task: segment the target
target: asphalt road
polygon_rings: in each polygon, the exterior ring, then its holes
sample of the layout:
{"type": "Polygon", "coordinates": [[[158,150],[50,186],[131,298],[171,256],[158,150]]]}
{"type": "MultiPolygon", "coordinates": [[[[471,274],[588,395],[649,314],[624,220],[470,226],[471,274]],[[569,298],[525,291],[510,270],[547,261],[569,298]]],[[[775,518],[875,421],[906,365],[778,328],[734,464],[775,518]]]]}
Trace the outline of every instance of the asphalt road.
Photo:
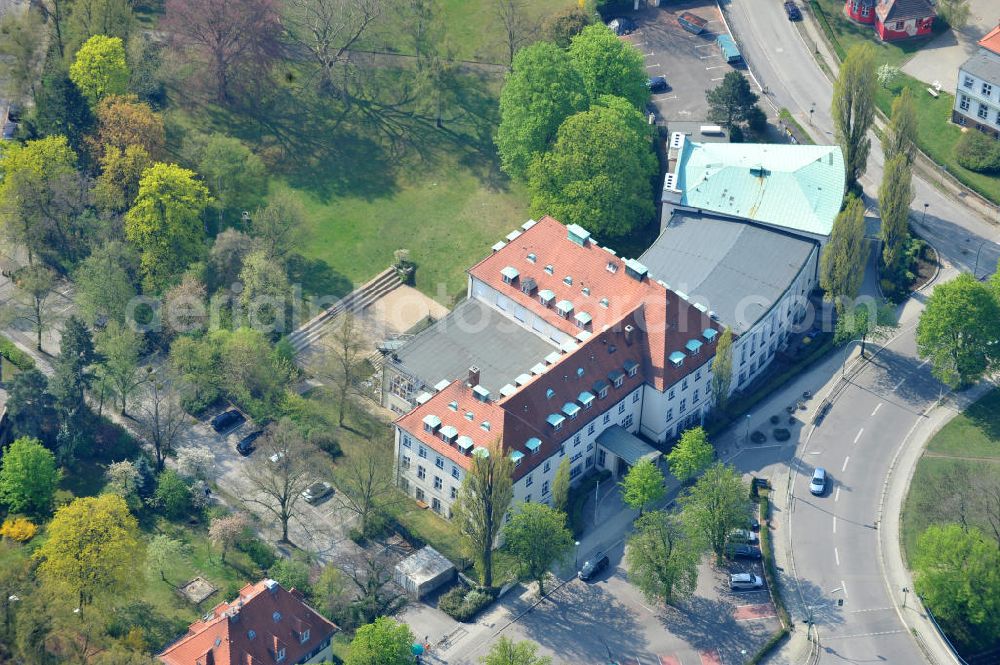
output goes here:
{"type": "MultiPolygon", "coordinates": [[[[942,387],[930,374],[928,366],[916,357],[914,331],[921,304],[912,302],[903,312],[899,334],[839,395],[827,419],[798,447],[789,539],[804,603],[812,610],[821,642],[820,663],[867,662],[912,663],[925,662],[924,656],[900,620],[894,605],[902,600],[901,590],[888,590],[880,569],[876,522],[883,483],[893,455],[922,416],[922,411],[941,395],[942,387]],[[824,466],[833,478],[825,497],[812,497],[807,487],[815,466],[824,466]]],[[[832,88],[795,26],[786,19],[780,1],[735,0],[727,5],[728,20],[758,80],[768,91],[765,97],[776,108],[785,107],[834,142],[831,108],[832,88]]],[[[914,178],[915,199],[911,211],[922,234],[938,249],[946,265],[940,280],[956,274],[948,266],[971,271],[979,253],[978,275],[993,272],[1000,252],[998,229],[920,178],[914,178]]],[[[883,156],[875,137],[863,184],[866,195],[873,201],[882,174],[883,156]]]]}

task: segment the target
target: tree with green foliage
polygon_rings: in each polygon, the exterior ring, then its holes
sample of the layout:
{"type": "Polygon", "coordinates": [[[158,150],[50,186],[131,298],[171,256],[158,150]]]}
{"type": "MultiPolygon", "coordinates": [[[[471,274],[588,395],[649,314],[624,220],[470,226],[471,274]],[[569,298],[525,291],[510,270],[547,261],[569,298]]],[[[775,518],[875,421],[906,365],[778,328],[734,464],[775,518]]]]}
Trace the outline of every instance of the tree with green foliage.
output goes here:
{"type": "Polygon", "coordinates": [[[1000,339],[1000,305],[988,285],[978,282],[971,274],[963,273],[954,280],[937,285],[931,294],[917,326],[917,348],[919,356],[931,360],[934,376],[951,387],[966,386],[976,381],[996,364],[997,359],[992,348],[1000,339]]]}
{"type": "Polygon", "coordinates": [[[826,293],[826,297],[834,302],[840,310],[846,302],[852,301],[858,294],[862,285],[868,256],[868,248],[865,240],[864,205],[860,199],[852,196],[848,198],[845,208],[835,219],[830,237],[820,256],[820,284],[826,293]]]}
{"type": "Polygon", "coordinates": [[[294,589],[307,595],[311,595],[310,572],[310,566],[298,559],[281,557],[268,570],[268,576],[276,581],[288,590],[294,589]]]}
{"type": "Polygon", "coordinates": [[[728,401],[732,382],[733,366],[733,334],[731,329],[727,326],[719,337],[716,347],[716,352],[712,362],[711,370],[712,374],[711,383],[712,394],[714,398],[715,408],[720,410],[724,409],[728,401]]]}
{"type": "Polygon", "coordinates": [[[63,326],[60,338],[60,352],[54,362],[54,370],[50,383],[50,391],[61,414],[63,420],[75,421],[86,407],[84,400],[85,392],[93,382],[93,365],[97,359],[91,334],[81,319],[72,314],[63,326]]]}
{"type": "Polygon", "coordinates": [[[244,316],[254,329],[265,331],[274,330],[283,331],[286,327],[286,311],[291,304],[292,288],[283,265],[278,261],[271,258],[263,249],[252,252],[245,257],[239,275],[239,279],[243,286],[240,298],[244,316]]]}
{"type": "Polygon", "coordinates": [[[836,139],[843,152],[848,189],[856,187],[865,170],[870,149],[870,140],[868,133],[874,120],[876,87],[875,50],[871,44],[863,42],[851,47],[841,65],[834,86],[832,109],[836,139]]]}
{"type": "Polygon", "coordinates": [[[955,30],[960,30],[966,26],[970,15],[971,10],[967,0],[938,0],[936,7],[937,16],[946,22],[948,26],[955,30]]]}
{"type": "Polygon", "coordinates": [[[932,524],[918,538],[916,555],[914,559],[915,589],[928,607],[950,635],[962,637],[962,642],[974,641],[973,635],[996,635],[1000,630],[1000,550],[976,528],[966,528],[957,523],[932,524]]]}
{"type": "Polygon", "coordinates": [[[7,416],[14,436],[31,437],[50,443],[54,435],[50,428],[57,419],[51,394],[48,390],[48,378],[34,367],[17,373],[10,386],[7,403],[7,416]]]}
{"type": "Polygon", "coordinates": [[[537,645],[529,641],[516,642],[506,637],[502,637],[493,644],[490,650],[481,660],[481,665],[552,665],[551,658],[537,655],[537,645]]]}
{"type": "Polygon", "coordinates": [[[89,105],[77,86],[70,78],[60,55],[53,49],[48,54],[40,83],[34,87],[35,110],[33,120],[37,133],[43,137],[65,136],[70,147],[75,153],[84,154],[84,140],[94,126],[95,118],[89,105]]]}
{"type": "MultiPolygon", "coordinates": [[[[876,76],[883,89],[887,89],[892,82],[899,76],[901,72],[899,68],[884,62],[876,71],[876,76]]],[[[908,91],[908,88],[904,88],[904,91],[908,91]]]]}
{"type": "Polygon", "coordinates": [[[8,506],[10,512],[37,515],[46,515],[51,510],[54,496],[60,476],[53,453],[42,445],[37,439],[22,436],[5,448],[3,456],[0,460],[0,500],[8,506]]]}
{"type": "Polygon", "coordinates": [[[633,465],[620,483],[622,489],[623,499],[627,505],[633,509],[638,509],[641,516],[645,507],[662,499],[666,492],[664,475],[654,462],[647,458],[640,460],[633,465]]]}
{"type": "Polygon", "coordinates": [[[544,580],[552,566],[563,561],[574,548],[574,539],[572,533],[566,528],[566,515],[542,503],[522,503],[503,530],[505,547],[517,558],[525,573],[538,583],[538,597],[544,596],[544,580]]]}
{"type": "Polygon", "coordinates": [[[652,149],[651,130],[642,115],[621,98],[605,97],[596,102],[590,110],[571,116],[559,127],[557,139],[551,151],[535,158],[528,170],[528,184],[533,212],[538,215],[549,214],[567,224],[578,224],[602,238],[622,238],[652,219],[654,208],[651,193],[652,181],[659,168],[652,149]]]}
{"type": "Polygon", "coordinates": [[[149,104],[140,101],[133,96],[111,96],[99,101],[94,110],[97,121],[96,131],[85,140],[95,161],[99,159],[112,147],[117,148],[125,154],[130,146],[138,146],[145,150],[154,162],[162,160],[166,154],[166,132],[163,117],[152,109],[149,104]]]}
{"type": "Polygon", "coordinates": [[[73,53],[90,38],[99,35],[118,38],[126,44],[133,32],[135,22],[132,9],[133,0],[73,0],[72,8],[66,28],[66,44],[68,52],[73,53]]]}
{"type": "Polygon", "coordinates": [[[184,561],[187,555],[187,547],[182,541],[172,538],[162,532],[153,536],[147,544],[147,562],[151,569],[158,572],[162,581],[173,586],[165,575],[165,570],[169,567],[184,561]]]}
{"type": "Polygon", "coordinates": [[[979,131],[967,131],[962,133],[955,145],[953,151],[955,158],[959,165],[972,171],[991,174],[1000,171],[1000,144],[994,139],[979,131]]]}
{"type": "Polygon", "coordinates": [[[172,164],[156,163],[143,173],[134,205],[125,216],[125,237],[141,252],[140,265],[148,290],[155,292],[163,290],[188,264],[201,258],[205,252],[205,233],[202,214],[211,201],[206,186],[196,179],[194,172],[172,164]]]}
{"type": "Polygon", "coordinates": [[[914,197],[911,168],[906,154],[902,153],[887,159],[884,166],[882,182],[879,189],[878,196],[881,221],[880,236],[882,240],[882,260],[887,272],[895,283],[900,283],[905,267],[902,263],[910,239],[909,228],[909,220],[910,204],[914,197]]]}
{"type": "Polygon", "coordinates": [[[679,518],[675,515],[661,511],[655,511],[639,518],[635,525],[635,530],[628,540],[625,559],[629,581],[637,587],[649,601],[670,604],[691,596],[696,586],[701,552],[694,539],[690,538],[679,518]]]}
{"type": "MultiPolygon", "coordinates": [[[[259,208],[251,215],[249,233],[252,237],[255,245],[273,259],[284,263],[298,248],[300,232],[306,217],[305,209],[297,195],[288,189],[282,189],[271,195],[266,206],[259,208]]],[[[219,243],[220,234],[213,246],[213,255],[219,243]]]]}
{"type": "Polygon", "coordinates": [[[845,309],[838,318],[836,326],[834,339],[836,343],[840,344],[855,340],[861,340],[861,357],[865,357],[866,346],[867,342],[876,342],[888,338],[897,326],[896,318],[894,309],[888,305],[871,302],[869,303],[858,303],[852,308],[845,309]]]}
{"type": "Polygon", "coordinates": [[[589,25],[594,22],[593,14],[578,6],[568,6],[553,14],[548,15],[542,22],[542,32],[544,39],[563,49],[569,48],[573,38],[579,34],[589,25]]]}
{"type": "Polygon", "coordinates": [[[374,622],[360,627],[357,631],[349,647],[345,665],[413,665],[416,661],[411,649],[414,642],[414,636],[409,627],[388,617],[379,617],[374,622]]]}
{"type": "Polygon", "coordinates": [[[642,54],[631,44],[618,38],[611,29],[599,22],[586,27],[572,39],[568,52],[583,81],[588,99],[595,100],[607,94],[628,100],[637,111],[644,108],[650,97],[647,72],[642,54]]]}
{"type": "Polygon", "coordinates": [[[899,95],[893,101],[890,121],[884,129],[881,142],[884,158],[886,162],[899,155],[904,155],[907,161],[911,166],[915,158],[916,152],[917,117],[915,105],[909,87],[904,87],[899,95]]]}
{"type": "Polygon", "coordinates": [[[535,157],[547,151],[556,138],[559,127],[567,117],[586,109],[588,103],[583,82],[567,52],[548,42],[538,42],[522,49],[515,57],[500,96],[500,121],[495,140],[504,171],[516,179],[525,179],[530,164],[535,157]]]}
{"type": "Polygon", "coordinates": [[[80,312],[88,323],[93,325],[100,321],[115,321],[124,325],[130,302],[137,294],[137,284],[139,265],[139,255],[135,249],[119,240],[112,240],[95,247],[90,255],[80,263],[73,275],[76,302],[80,312]]]}
{"type": "Polygon", "coordinates": [[[570,478],[570,464],[569,457],[563,457],[559,464],[555,475],[552,482],[552,493],[553,507],[558,511],[566,514],[569,502],[570,478]]]}
{"type": "Polygon", "coordinates": [[[220,133],[213,133],[209,135],[195,134],[186,140],[184,150],[191,163],[196,164],[198,172],[213,194],[219,217],[220,230],[224,223],[224,212],[236,210],[250,210],[261,202],[266,194],[267,183],[263,161],[240,140],[220,133]]]}
{"type": "Polygon", "coordinates": [[[101,210],[115,214],[123,214],[132,206],[138,193],[140,179],[144,171],[154,164],[152,159],[144,147],[137,145],[129,145],[123,150],[116,146],[107,146],[100,158],[101,172],[95,181],[92,191],[95,205],[101,210]]]}
{"type": "Polygon", "coordinates": [[[695,484],[680,499],[682,520],[690,536],[698,542],[706,544],[716,555],[717,561],[721,563],[729,535],[734,529],[745,527],[750,517],[749,487],[734,467],[718,462],[708,468],[695,484]]]}
{"type": "Polygon", "coordinates": [[[32,11],[7,11],[0,19],[0,52],[7,60],[5,71],[7,82],[6,93],[14,99],[22,99],[35,88],[36,63],[40,55],[44,55],[40,47],[43,40],[38,39],[43,29],[38,14],[32,11]]]}
{"type": "Polygon", "coordinates": [[[493,549],[513,497],[513,462],[503,449],[501,441],[497,439],[484,448],[474,450],[471,467],[465,474],[457,499],[453,505],[453,521],[464,538],[481,568],[483,586],[489,587],[493,586],[493,549]]]}
{"type": "Polygon", "coordinates": [[[148,371],[139,365],[144,341],[132,328],[112,320],[108,322],[107,326],[97,334],[95,341],[96,348],[101,357],[98,367],[98,375],[114,391],[120,415],[125,415],[129,401],[140,387],[149,379],[148,371]]]}
{"type": "Polygon", "coordinates": [[[191,489],[179,474],[171,469],[165,469],[158,476],[156,489],[154,495],[154,501],[164,516],[171,520],[177,520],[182,518],[190,512],[192,505],[191,489]]]}
{"type": "Polygon", "coordinates": [[[86,607],[100,597],[123,596],[137,584],[136,570],[142,570],[144,552],[136,520],[121,497],[113,494],[105,494],[95,497],[78,498],[57,511],[47,530],[48,538],[36,552],[35,556],[40,561],[36,575],[47,587],[65,592],[75,598],[82,616],[86,607]]]}
{"type": "Polygon", "coordinates": [[[706,100],[709,106],[708,119],[725,127],[728,131],[732,132],[733,128],[738,127],[742,130],[750,120],[759,98],[752,90],[748,80],[741,72],[731,71],[726,73],[722,81],[716,88],[706,91],[706,100]]]}
{"type": "Polygon", "coordinates": [[[15,289],[14,302],[8,305],[4,315],[29,324],[35,333],[36,350],[42,351],[42,333],[51,326],[57,314],[49,305],[49,299],[54,294],[56,283],[56,275],[52,270],[41,264],[34,264],[23,267],[14,273],[13,282],[15,289]]]}
{"type": "Polygon", "coordinates": [[[711,465],[715,456],[714,446],[707,440],[707,435],[703,427],[699,426],[684,431],[679,440],[666,456],[671,473],[682,483],[686,482],[711,465]]]}
{"type": "Polygon", "coordinates": [[[102,99],[111,95],[122,95],[126,93],[129,77],[129,71],[126,59],[124,44],[121,38],[94,35],[85,42],[77,52],[69,70],[70,78],[93,107],[102,99]]]}

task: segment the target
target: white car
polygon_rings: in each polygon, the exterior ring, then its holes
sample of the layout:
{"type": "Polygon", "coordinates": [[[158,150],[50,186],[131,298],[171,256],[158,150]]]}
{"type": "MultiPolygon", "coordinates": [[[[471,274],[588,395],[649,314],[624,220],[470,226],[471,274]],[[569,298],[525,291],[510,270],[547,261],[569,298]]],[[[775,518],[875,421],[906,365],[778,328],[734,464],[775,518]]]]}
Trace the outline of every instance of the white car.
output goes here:
{"type": "Polygon", "coordinates": [[[760,576],[748,573],[736,573],[730,575],[730,589],[733,591],[744,591],[760,589],[764,586],[763,580],[760,576]]]}
{"type": "Polygon", "coordinates": [[[827,474],[824,468],[817,467],[814,472],[810,485],[810,491],[813,495],[820,496],[825,492],[827,479],[827,474]]]}
{"type": "Polygon", "coordinates": [[[301,494],[302,498],[307,502],[311,504],[316,503],[333,492],[332,486],[326,482],[315,482],[305,489],[301,494]]]}

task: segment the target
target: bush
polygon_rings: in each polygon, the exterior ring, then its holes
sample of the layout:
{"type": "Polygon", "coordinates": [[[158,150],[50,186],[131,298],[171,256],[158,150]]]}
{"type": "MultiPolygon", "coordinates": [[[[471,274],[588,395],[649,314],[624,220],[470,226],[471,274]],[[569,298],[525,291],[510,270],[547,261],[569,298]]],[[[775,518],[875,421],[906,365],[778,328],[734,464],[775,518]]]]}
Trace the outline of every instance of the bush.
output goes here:
{"type": "Polygon", "coordinates": [[[254,536],[236,544],[237,549],[245,553],[253,562],[256,566],[262,570],[268,570],[275,564],[277,557],[272,547],[267,543],[254,536]]]}
{"type": "Polygon", "coordinates": [[[334,458],[336,458],[342,455],[342,449],[339,443],[334,436],[333,433],[328,430],[316,428],[309,432],[308,439],[311,444],[322,450],[334,458]]]}
{"type": "Polygon", "coordinates": [[[791,435],[790,431],[785,428],[777,428],[773,430],[772,435],[776,441],[781,442],[787,441],[790,439],[791,435]]]}
{"type": "Polygon", "coordinates": [[[438,603],[438,608],[457,621],[464,622],[470,622],[476,614],[493,602],[494,598],[491,594],[481,590],[469,589],[460,583],[440,597],[438,603]]]}
{"type": "Polygon", "coordinates": [[[780,420],[780,416],[776,414],[770,417],[770,420],[771,424],[777,425],[778,424],[780,420]]]}
{"type": "Polygon", "coordinates": [[[36,535],[38,528],[34,523],[27,519],[22,517],[7,518],[0,527],[0,536],[5,537],[18,542],[26,542],[36,535]]]}
{"type": "Polygon", "coordinates": [[[168,469],[159,474],[157,486],[154,496],[156,502],[161,508],[163,513],[168,519],[175,520],[185,517],[190,511],[192,506],[191,490],[181,477],[174,470],[168,469]]]}
{"type": "Polygon", "coordinates": [[[24,371],[34,367],[34,360],[27,354],[22,351],[10,340],[5,337],[0,336],[0,355],[20,370],[24,371]]]}
{"type": "Polygon", "coordinates": [[[759,430],[756,430],[750,434],[750,439],[754,444],[760,444],[765,442],[767,438],[765,434],[759,430]]]}
{"type": "Polygon", "coordinates": [[[306,595],[311,595],[312,589],[309,582],[310,570],[306,564],[298,560],[282,558],[269,568],[268,576],[280,583],[287,590],[294,588],[306,595]]]}
{"type": "Polygon", "coordinates": [[[1000,170],[1000,142],[988,137],[980,131],[970,130],[964,132],[955,145],[954,154],[957,162],[963,167],[975,172],[988,173],[1000,170]]]}

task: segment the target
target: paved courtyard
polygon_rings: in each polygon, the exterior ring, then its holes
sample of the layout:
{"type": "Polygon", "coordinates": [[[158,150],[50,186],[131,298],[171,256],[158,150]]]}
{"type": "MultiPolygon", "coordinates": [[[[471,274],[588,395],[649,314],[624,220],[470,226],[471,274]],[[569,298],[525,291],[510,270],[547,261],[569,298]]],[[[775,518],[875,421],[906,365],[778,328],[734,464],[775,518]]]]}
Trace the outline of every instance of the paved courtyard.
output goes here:
{"type": "Polygon", "coordinates": [[[960,31],[949,30],[943,33],[923,47],[920,51],[903,66],[903,71],[927,83],[940,82],[943,90],[953,93],[956,89],[958,68],[967,58],[975,53],[978,47],[976,42],[996,26],[1000,20],[1000,8],[995,0],[969,0],[970,16],[968,25],[960,31]]]}

